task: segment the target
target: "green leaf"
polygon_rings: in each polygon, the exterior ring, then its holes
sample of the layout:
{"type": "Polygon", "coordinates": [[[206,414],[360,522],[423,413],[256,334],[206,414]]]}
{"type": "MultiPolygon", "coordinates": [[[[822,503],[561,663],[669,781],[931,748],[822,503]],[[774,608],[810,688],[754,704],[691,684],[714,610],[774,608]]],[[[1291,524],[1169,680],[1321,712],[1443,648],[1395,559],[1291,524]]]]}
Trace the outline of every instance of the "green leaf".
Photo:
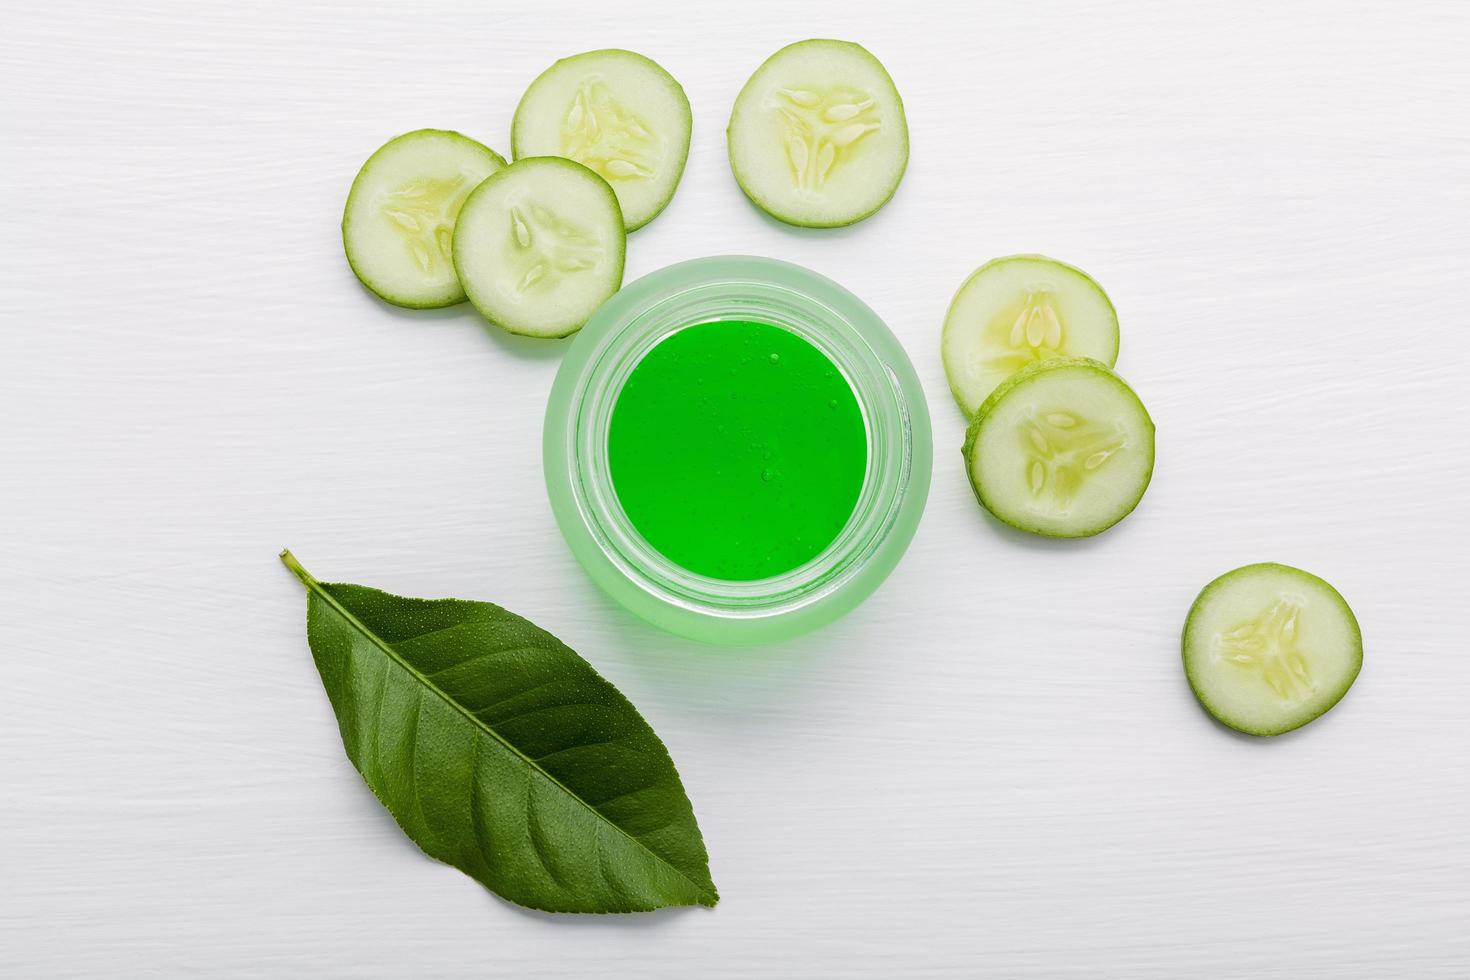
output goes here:
{"type": "Polygon", "coordinates": [[[308,642],[337,718],[348,758],[409,837],[431,856],[460,869],[505,899],[531,908],[563,912],[632,912],[674,905],[714,905],[718,899],[693,810],[664,744],[624,696],[565,644],[530,622],[488,602],[403,598],[363,586],[317,582],[287,550],[280,558],[308,588],[308,642]]]}

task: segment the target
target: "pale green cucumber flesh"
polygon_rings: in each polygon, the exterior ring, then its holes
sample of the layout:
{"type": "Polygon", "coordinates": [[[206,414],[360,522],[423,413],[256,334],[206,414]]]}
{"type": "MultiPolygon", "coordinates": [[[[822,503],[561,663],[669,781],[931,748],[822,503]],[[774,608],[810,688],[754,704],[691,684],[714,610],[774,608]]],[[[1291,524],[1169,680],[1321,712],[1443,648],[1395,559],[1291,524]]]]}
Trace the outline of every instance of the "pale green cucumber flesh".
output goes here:
{"type": "Polygon", "coordinates": [[[454,270],[451,251],[454,225],[463,202],[484,178],[506,166],[503,158],[483,145],[456,132],[427,129],[406,133],[387,142],[368,158],[354,180],[343,212],[342,229],[344,249],[352,270],[363,285],[388,303],[409,308],[437,308],[461,302],[466,298],[454,270]]]}
{"type": "Polygon", "coordinates": [[[1299,728],[1324,714],[1341,700],[1360,672],[1363,654],[1361,631],[1351,608],[1336,589],[1321,578],[1294,567],[1270,562],[1240,567],[1215,579],[1203,589],[1189,610],[1182,636],[1183,665],[1190,686],[1202,706],[1222,724],[1250,735],[1273,736],[1299,728]]]}
{"type": "Polygon", "coordinates": [[[1112,368],[1119,350],[1118,318],[1110,299],[1092,278],[1074,266],[1039,255],[1015,255],[991,260],[972,273],[956,292],[945,317],[940,350],[952,394],[967,416],[972,416],[997,385],[1022,368],[1037,361],[1060,356],[1088,357],[1112,368]]]}
{"type": "Polygon", "coordinates": [[[1086,537],[1111,528],[1135,509],[1150,482],[1154,460],[1154,424],[1134,391],[1104,364],[1086,358],[1060,357],[1034,362],[1001,383],[983,403],[969,427],[963,451],[971,484],[980,503],[998,519],[1024,531],[1052,537],[1086,537]]]}
{"type": "Polygon", "coordinates": [[[835,227],[851,224],[875,213],[892,197],[906,169],[909,147],[907,124],[901,96],[883,65],[862,46],[846,41],[815,39],[794,43],[777,51],[756,70],[737,96],[727,131],[728,152],[734,177],[748,198],[769,215],[788,224],[810,227],[835,227]]]}
{"type": "Polygon", "coordinates": [[[460,212],[453,239],[454,265],[470,302],[489,320],[509,332],[536,337],[562,337],[579,330],[597,307],[620,288],[624,265],[626,236],[617,199],[607,182],[582,165],[560,157],[527,157],[494,174],[472,192],[460,212]]]}
{"type": "Polygon", "coordinates": [[[518,104],[512,126],[513,157],[560,156],[582,163],[608,182],[617,196],[628,232],[638,229],[656,217],[672,199],[686,164],[692,129],[691,109],[683,88],[662,66],[639,54],[618,48],[587,52],[557,61],[532,82],[518,104]]]}

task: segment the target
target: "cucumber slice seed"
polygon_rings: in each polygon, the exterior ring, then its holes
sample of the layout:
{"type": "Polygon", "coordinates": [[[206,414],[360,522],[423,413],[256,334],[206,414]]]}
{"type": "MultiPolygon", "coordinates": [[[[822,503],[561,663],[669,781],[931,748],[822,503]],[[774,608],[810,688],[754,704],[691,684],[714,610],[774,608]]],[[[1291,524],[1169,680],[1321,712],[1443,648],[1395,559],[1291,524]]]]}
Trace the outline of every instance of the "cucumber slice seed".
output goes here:
{"type": "Polygon", "coordinates": [[[621,284],[625,253],[625,233],[618,201],[608,183],[581,164],[559,157],[527,157],[492,175],[473,191],[464,204],[454,231],[452,251],[455,269],[471,303],[490,321],[512,333],[540,337],[561,337],[574,333],[621,284]]]}
{"type": "Polygon", "coordinates": [[[690,105],[681,85],[657,63],[632,51],[609,49],[588,52],[557,61],[532,82],[518,104],[512,124],[512,148],[515,159],[533,156],[561,156],[585,165],[607,181],[616,193],[628,232],[646,225],[668,205],[683,174],[693,125],[690,105]]]}
{"type": "Polygon", "coordinates": [[[406,133],[387,142],[369,157],[354,180],[346,202],[342,222],[343,244],[350,267],[363,285],[388,303],[407,308],[437,308],[465,301],[466,296],[455,273],[452,260],[452,236],[457,216],[466,198],[483,179],[506,166],[502,156],[458,132],[426,129],[406,133]]]}
{"type": "Polygon", "coordinates": [[[942,358],[955,401],[971,417],[996,386],[1016,371],[1035,361],[1066,355],[1088,357],[1112,368],[1119,352],[1119,332],[1116,311],[1104,291],[1092,278],[1073,266],[1040,255],[1016,255],[991,260],[970,275],[955,294],[945,318],[941,342],[942,358]]]}
{"type": "Polygon", "coordinates": [[[1209,582],[1192,604],[1182,632],[1182,656],[1186,677],[1200,704],[1222,724],[1250,735],[1273,736],[1299,728],[1325,713],[1342,699],[1360,672],[1363,654],[1361,632],[1353,612],[1339,592],[1323,579],[1297,568],[1272,562],[1239,567],[1209,582]]]}
{"type": "Polygon", "coordinates": [[[1141,401],[1127,384],[1102,363],[1085,358],[1059,357],[1034,362],[1000,384],[981,406],[968,429],[963,450],[971,483],[979,502],[998,519],[1021,530],[1052,537],[1092,536],[1118,523],[1136,507],[1150,482],[1154,460],[1154,425],[1141,401]]]}
{"type": "Polygon", "coordinates": [[[778,220],[798,226],[833,227],[851,224],[876,212],[892,197],[905,171],[910,146],[902,99],[884,66],[862,46],[850,42],[820,39],[797,42],[778,50],[757,69],[736,98],[727,133],[729,157],[736,181],[754,204],[778,220]]]}

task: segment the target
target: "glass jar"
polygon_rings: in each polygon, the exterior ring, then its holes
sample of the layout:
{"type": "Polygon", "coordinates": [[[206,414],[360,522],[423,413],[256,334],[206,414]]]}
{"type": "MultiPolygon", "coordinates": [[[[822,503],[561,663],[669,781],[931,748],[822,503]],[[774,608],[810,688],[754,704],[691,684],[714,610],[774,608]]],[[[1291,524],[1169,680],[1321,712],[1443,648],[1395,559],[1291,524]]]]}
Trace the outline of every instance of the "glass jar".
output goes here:
{"type": "Polygon", "coordinates": [[[752,644],[788,638],[829,623],[856,606],[886,579],[912,540],[928,494],[932,465],[932,436],[926,403],[915,370],[898,341],[874,312],[837,283],[797,265],[760,257],[720,256],[684,261],[652,273],[621,289],[599,309],[574,339],[555,378],[544,423],[543,462],[550,500],[557,521],[575,556],[602,589],[637,615],[671,632],[711,643],[752,644]],[[845,526],[819,555],[786,573],[753,581],[721,580],[690,572],[660,555],[634,528],[614,492],[607,448],[612,409],[632,368],[656,345],[679,329],[715,320],[758,321],[790,330],[822,351],[846,377],[861,409],[867,433],[867,466],[859,499],[845,526]]]}

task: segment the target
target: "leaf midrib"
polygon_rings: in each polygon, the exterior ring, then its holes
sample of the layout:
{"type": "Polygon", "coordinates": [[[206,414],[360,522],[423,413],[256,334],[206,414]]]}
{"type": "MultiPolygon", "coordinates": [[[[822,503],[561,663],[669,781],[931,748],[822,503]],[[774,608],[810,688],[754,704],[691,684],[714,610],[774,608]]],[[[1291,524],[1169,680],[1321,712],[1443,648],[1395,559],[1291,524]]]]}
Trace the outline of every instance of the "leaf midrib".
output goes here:
{"type": "Polygon", "coordinates": [[[324,585],[301,566],[286,550],[280,557],[311,592],[326,601],[337,614],[418,681],[421,686],[433,692],[446,704],[459,713],[475,728],[485,733],[522,760],[529,767],[597,818],[689,883],[703,897],[717,899],[712,892],[599,811],[489,726],[471,713],[405,660],[384,640],[362,622],[325,589],[324,585]]]}

